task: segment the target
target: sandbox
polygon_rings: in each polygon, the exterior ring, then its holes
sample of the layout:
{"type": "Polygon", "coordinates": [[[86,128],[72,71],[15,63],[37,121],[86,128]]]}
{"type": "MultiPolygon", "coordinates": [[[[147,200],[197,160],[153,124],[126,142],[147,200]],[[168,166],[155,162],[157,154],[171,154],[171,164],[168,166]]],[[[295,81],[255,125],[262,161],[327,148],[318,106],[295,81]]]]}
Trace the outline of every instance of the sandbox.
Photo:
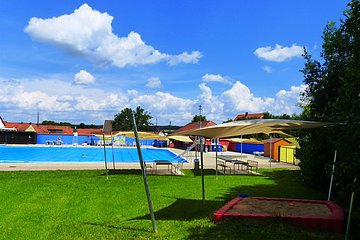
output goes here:
{"type": "Polygon", "coordinates": [[[253,197],[248,197],[244,198],[240,197],[236,197],[214,213],[215,222],[218,222],[228,218],[235,219],[255,219],[262,220],[273,218],[285,219],[291,222],[310,227],[320,227],[333,229],[339,232],[343,232],[344,218],[344,213],[342,208],[333,202],[329,201],[295,199],[275,198],[253,197]]]}

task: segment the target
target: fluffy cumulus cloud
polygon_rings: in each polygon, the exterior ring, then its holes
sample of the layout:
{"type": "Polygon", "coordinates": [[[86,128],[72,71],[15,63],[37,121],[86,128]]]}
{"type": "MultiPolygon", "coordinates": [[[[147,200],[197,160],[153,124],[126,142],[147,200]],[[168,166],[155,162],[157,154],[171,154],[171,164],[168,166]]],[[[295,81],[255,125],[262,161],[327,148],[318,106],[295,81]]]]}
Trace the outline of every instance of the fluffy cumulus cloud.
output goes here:
{"type": "Polygon", "coordinates": [[[216,82],[223,83],[231,85],[231,83],[228,79],[228,78],[223,76],[219,74],[210,74],[206,73],[206,74],[202,76],[202,80],[205,82],[216,82]]]}
{"type": "Polygon", "coordinates": [[[153,117],[158,120],[158,123],[163,124],[168,124],[170,120],[174,124],[185,124],[195,115],[191,113],[196,109],[196,101],[191,99],[186,99],[174,96],[172,94],[158,91],[154,94],[150,94],[140,95],[132,99],[131,105],[136,106],[140,106],[150,112],[153,117]]]}
{"type": "Polygon", "coordinates": [[[164,61],[171,65],[182,63],[197,63],[202,56],[199,51],[194,51],[190,53],[184,52],[178,55],[173,55],[161,52],[150,45],[147,45],[142,39],[140,34],[136,32],[131,32],[126,36],[122,37],[118,36],[112,32],[112,23],[113,17],[106,13],[102,13],[93,9],[88,4],[83,4],[80,8],[76,9],[73,13],[47,19],[38,18],[36,17],[31,18],[25,31],[35,40],[52,44],[61,47],[104,63],[110,64],[121,68],[127,66],[132,66],[157,63],[157,62],[164,61]]]}
{"type": "Polygon", "coordinates": [[[278,44],[276,44],[274,48],[273,48],[269,46],[265,47],[261,47],[255,50],[254,54],[259,58],[269,61],[280,62],[296,57],[300,57],[303,53],[303,47],[294,44],[290,47],[284,47],[278,44]]]}
{"type": "Polygon", "coordinates": [[[272,103],[273,99],[269,98],[265,98],[255,97],[253,93],[251,93],[250,89],[239,81],[235,82],[232,87],[232,88],[224,92],[222,95],[223,100],[227,106],[227,111],[231,111],[232,108],[239,112],[262,112],[266,108],[272,103]]]}
{"type": "Polygon", "coordinates": [[[211,87],[205,82],[199,84],[199,94],[191,98],[183,98],[175,96],[171,93],[159,91],[153,94],[145,94],[138,90],[128,89],[105,90],[99,89],[94,86],[74,85],[68,82],[55,79],[19,79],[19,81],[10,81],[0,78],[0,111],[4,120],[15,121],[34,121],[34,114],[39,111],[43,119],[58,121],[66,121],[75,123],[86,122],[100,124],[106,119],[113,119],[114,115],[126,107],[134,108],[140,106],[150,113],[159,124],[165,124],[182,125],[188,123],[198,111],[198,106],[203,105],[203,113],[210,120],[220,123],[225,120],[231,119],[239,113],[250,112],[268,112],[279,115],[285,113],[290,114],[299,112],[298,104],[301,103],[300,93],[306,90],[306,85],[293,86],[289,89],[279,90],[274,96],[264,97],[257,96],[245,85],[238,80],[225,91],[215,94],[211,87]]]}
{"type": "Polygon", "coordinates": [[[147,79],[147,82],[146,87],[153,88],[161,88],[162,86],[162,85],[161,81],[159,77],[151,77],[147,79]]]}
{"type": "Polygon", "coordinates": [[[78,85],[87,85],[91,84],[95,82],[95,77],[91,74],[88,72],[84,70],[81,70],[81,71],[75,74],[73,84],[78,85]]]}

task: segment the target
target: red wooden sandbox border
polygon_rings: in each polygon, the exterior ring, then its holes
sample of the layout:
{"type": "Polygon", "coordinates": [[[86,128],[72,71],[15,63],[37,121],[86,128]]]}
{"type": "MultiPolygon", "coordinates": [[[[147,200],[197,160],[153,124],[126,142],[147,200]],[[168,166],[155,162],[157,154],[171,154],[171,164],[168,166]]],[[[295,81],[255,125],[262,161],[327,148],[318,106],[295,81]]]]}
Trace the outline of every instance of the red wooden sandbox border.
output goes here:
{"type": "Polygon", "coordinates": [[[291,222],[301,224],[308,227],[322,227],[326,228],[333,229],[339,232],[343,232],[344,220],[344,212],[342,208],[333,202],[329,201],[313,200],[293,199],[285,198],[275,198],[255,197],[251,197],[254,199],[268,201],[277,201],[296,202],[307,203],[322,204],[326,205],[329,209],[331,213],[331,217],[318,217],[302,215],[286,215],[276,216],[269,214],[262,214],[240,213],[228,213],[228,211],[244,198],[240,197],[236,197],[230,201],[217,211],[213,214],[216,222],[218,222],[228,218],[237,219],[235,218],[248,219],[256,219],[263,220],[271,218],[275,218],[286,219],[291,222]]]}

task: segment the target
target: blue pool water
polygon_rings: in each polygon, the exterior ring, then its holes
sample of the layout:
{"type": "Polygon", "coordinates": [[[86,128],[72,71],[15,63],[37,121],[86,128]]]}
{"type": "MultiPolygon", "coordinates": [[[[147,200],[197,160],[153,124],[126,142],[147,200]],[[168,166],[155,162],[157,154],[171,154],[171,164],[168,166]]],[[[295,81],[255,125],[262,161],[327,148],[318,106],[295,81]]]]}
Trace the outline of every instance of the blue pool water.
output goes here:
{"type": "MultiPolygon", "coordinates": [[[[49,146],[45,147],[17,146],[0,146],[0,163],[28,163],[51,162],[104,162],[104,152],[103,147],[59,147],[49,146]]],[[[172,162],[187,161],[179,157],[170,151],[165,149],[156,149],[144,148],[141,149],[143,158],[146,161],[151,162],[155,160],[168,160],[172,162]]],[[[139,162],[138,152],[136,148],[113,148],[115,162],[134,163],[139,162]]],[[[106,150],[107,161],[109,162],[113,160],[113,155],[111,147],[107,147],[106,150]]]]}

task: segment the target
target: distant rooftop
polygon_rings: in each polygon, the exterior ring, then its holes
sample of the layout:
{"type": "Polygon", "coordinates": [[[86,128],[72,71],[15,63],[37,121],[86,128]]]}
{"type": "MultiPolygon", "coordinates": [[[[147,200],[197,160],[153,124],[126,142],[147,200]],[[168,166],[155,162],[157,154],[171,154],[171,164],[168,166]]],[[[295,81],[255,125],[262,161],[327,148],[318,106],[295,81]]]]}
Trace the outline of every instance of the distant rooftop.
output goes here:
{"type": "Polygon", "coordinates": [[[256,113],[250,114],[247,112],[244,114],[240,114],[236,116],[233,120],[234,121],[242,120],[247,119],[261,119],[265,116],[264,115],[263,113],[256,113]]]}
{"type": "MultiPolygon", "coordinates": [[[[192,130],[199,129],[199,122],[192,122],[178,129],[172,133],[173,135],[180,132],[192,130]]],[[[202,121],[201,123],[202,128],[216,125],[217,124],[211,121],[202,121]]]]}

